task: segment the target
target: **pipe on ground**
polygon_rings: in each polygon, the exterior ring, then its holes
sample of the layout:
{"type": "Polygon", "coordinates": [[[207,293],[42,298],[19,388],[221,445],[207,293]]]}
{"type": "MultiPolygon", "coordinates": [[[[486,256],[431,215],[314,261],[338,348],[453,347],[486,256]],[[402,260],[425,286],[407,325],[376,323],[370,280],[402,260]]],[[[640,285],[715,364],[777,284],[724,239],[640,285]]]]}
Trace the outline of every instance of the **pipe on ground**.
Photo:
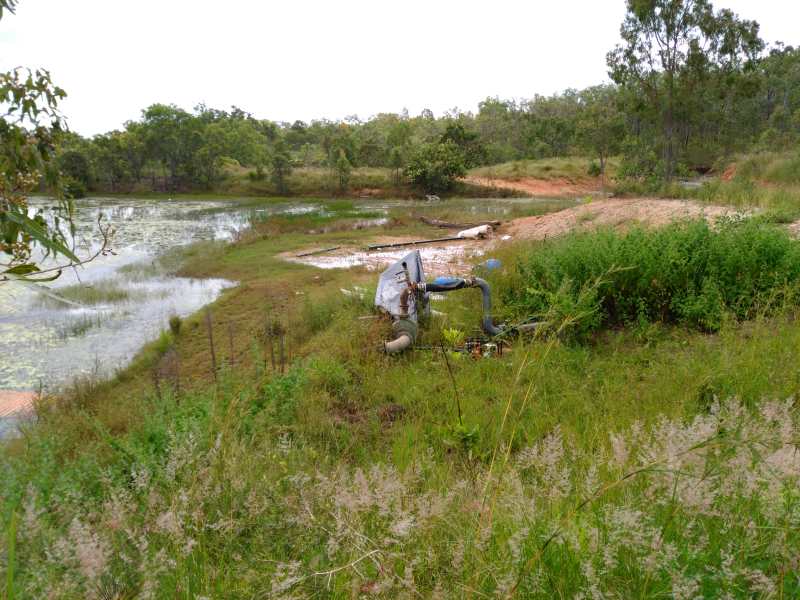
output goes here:
{"type": "Polygon", "coordinates": [[[399,353],[411,347],[416,339],[418,331],[418,325],[413,321],[406,318],[400,318],[391,325],[395,333],[395,337],[392,341],[384,342],[384,351],[388,354],[394,354],[399,353]]]}
{"type": "Polygon", "coordinates": [[[438,283],[434,282],[425,284],[425,291],[430,292],[434,292],[445,293],[469,287],[477,287],[481,289],[483,302],[483,307],[482,328],[485,333],[493,337],[498,335],[503,331],[494,325],[491,315],[491,300],[489,284],[485,280],[476,277],[471,279],[453,278],[447,281],[438,283]]]}
{"type": "Polygon", "coordinates": [[[481,289],[483,300],[483,310],[482,327],[485,333],[493,337],[502,333],[502,330],[494,325],[491,315],[491,300],[489,284],[485,280],[476,277],[473,281],[475,286],[481,289]]]}
{"type": "Polygon", "coordinates": [[[409,334],[404,332],[399,335],[396,339],[384,343],[384,349],[387,354],[394,354],[402,352],[412,346],[414,340],[412,338],[409,334]]]}

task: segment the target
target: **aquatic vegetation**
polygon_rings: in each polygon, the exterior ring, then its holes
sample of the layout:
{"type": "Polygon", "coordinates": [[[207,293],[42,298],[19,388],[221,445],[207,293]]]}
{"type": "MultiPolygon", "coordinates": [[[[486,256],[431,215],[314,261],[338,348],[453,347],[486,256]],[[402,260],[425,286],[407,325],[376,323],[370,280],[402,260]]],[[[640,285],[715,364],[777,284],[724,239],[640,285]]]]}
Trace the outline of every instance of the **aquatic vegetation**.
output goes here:
{"type": "Polygon", "coordinates": [[[112,311],[94,311],[83,313],[75,317],[68,318],[55,327],[55,335],[57,339],[63,342],[86,335],[91,330],[100,327],[115,316],[112,311]]]}
{"type": "Polygon", "coordinates": [[[40,294],[37,299],[39,304],[55,308],[62,307],[68,308],[72,304],[91,306],[99,305],[116,304],[134,299],[134,292],[128,288],[124,287],[119,281],[109,280],[105,280],[90,284],[75,284],[50,290],[47,295],[40,294]]]}

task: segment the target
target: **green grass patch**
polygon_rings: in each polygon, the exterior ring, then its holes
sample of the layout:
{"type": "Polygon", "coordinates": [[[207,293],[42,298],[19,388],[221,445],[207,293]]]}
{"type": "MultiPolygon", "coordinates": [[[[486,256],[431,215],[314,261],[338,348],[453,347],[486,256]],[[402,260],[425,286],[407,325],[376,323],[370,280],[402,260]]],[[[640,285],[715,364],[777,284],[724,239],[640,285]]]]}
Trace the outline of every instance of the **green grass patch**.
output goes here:
{"type": "MultiPolygon", "coordinates": [[[[586,157],[563,157],[557,158],[530,160],[520,160],[472,169],[470,175],[492,179],[506,179],[511,180],[524,178],[580,180],[589,178],[590,167],[594,161],[586,157]]],[[[610,159],[607,164],[606,177],[613,177],[618,165],[618,159],[610,159]]]]}
{"type": "MultiPolygon", "coordinates": [[[[134,293],[129,289],[114,281],[100,281],[92,284],[76,284],[53,289],[52,294],[67,301],[89,306],[116,304],[129,301],[134,293]]],[[[68,305],[49,295],[41,295],[37,298],[41,304],[49,306],[64,307],[68,305]]]]}
{"type": "MultiPolygon", "coordinates": [[[[580,345],[553,335],[514,340],[502,357],[478,360],[437,350],[475,333],[482,304],[476,290],[459,291],[434,304],[439,314],[422,326],[419,350],[391,357],[379,350],[391,327],[370,308],[376,274],[360,270],[323,271],[277,259],[276,254],[306,246],[363,242],[376,232],[255,231],[232,244],[197,244],[181,250],[183,273],[238,278],[240,287],[226,291],[210,308],[218,374],[211,378],[210,341],[203,312],[185,319],[178,334],[163,334],[112,382],[81,382],[61,398],[41,401],[35,424],[0,450],[0,528],[0,557],[6,588],[18,597],[207,598],[496,597],[540,598],[607,597],[661,598],[674,596],[797,597],[800,581],[790,562],[799,553],[796,443],[800,422],[791,398],[800,393],[800,376],[788,366],[800,362],[800,324],[790,302],[785,313],[760,310],[794,275],[795,245],[775,227],[756,220],[711,229],[700,223],[679,224],[659,231],[602,232],[503,250],[504,270],[491,276],[498,313],[524,317],[536,311],[527,287],[559,291],[561,283],[572,279],[562,312],[572,316],[583,289],[595,288],[605,321],[580,345]],[[723,319],[713,335],[682,326],[684,314],[641,313],[638,307],[667,307],[693,290],[702,294],[707,279],[718,287],[726,312],[752,320],[723,319]],[[278,352],[280,335],[289,364],[274,364],[269,349],[278,352]],[[364,298],[339,292],[362,285],[364,298]]],[[[394,232],[427,232],[414,216],[395,215],[394,232]]],[[[472,214],[458,205],[434,209],[455,219],[472,214]]],[[[353,209],[343,202],[334,211],[344,215],[353,209]]]]}

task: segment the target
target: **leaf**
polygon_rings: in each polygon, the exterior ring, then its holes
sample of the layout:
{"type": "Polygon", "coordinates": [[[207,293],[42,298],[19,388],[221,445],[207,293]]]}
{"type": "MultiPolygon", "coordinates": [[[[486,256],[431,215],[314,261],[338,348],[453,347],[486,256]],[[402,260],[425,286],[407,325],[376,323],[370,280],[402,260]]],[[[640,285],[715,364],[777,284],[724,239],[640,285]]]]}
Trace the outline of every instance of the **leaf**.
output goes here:
{"type": "Polygon", "coordinates": [[[9,211],[5,213],[8,219],[18,225],[35,240],[51,251],[56,254],[62,254],[72,261],[77,263],[81,260],[65,245],[59,241],[51,238],[47,235],[47,230],[26,215],[15,212],[9,211]]]}
{"type": "MultiPolygon", "coordinates": [[[[58,269],[54,274],[36,278],[32,278],[25,275],[19,275],[7,272],[9,271],[1,273],[7,276],[7,278],[19,282],[36,284],[37,283],[44,283],[53,281],[60,277],[62,273],[62,269],[58,269]]],[[[82,305],[74,304],[78,307],[82,305]]],[[[68,303],[68,301],[63,301],[68,303]]]]}
{"type": "Polygon", "coordinates": [[[34,264],[30,263],[23,264],[17,265],[3,272],[5,274],[22,275],[26,275],[38,272],[39,268],[34,264]]]}

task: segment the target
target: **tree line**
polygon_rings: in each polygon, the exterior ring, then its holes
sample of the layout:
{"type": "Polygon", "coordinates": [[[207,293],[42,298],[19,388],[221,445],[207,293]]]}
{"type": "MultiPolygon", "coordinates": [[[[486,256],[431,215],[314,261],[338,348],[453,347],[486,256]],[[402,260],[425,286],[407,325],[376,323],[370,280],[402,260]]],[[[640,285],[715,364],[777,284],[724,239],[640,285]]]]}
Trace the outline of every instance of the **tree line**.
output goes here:
{"type": "Polygon", "coordinates": [[[391,169],[397,184],[406,176],[430,189],[444,189],[452,179],[472,167],[516,160],[582,155],[592,157],[592,174],[601,174],[610,155],[622,156],[620,176],[656,180],[669,179],[684,172],[709,170],[719,159],[756,148],[782,150],[797,144],[800,134],[800,48],[778,44],[766,51],[755,22],[742,20],[728,10],[716,11],[705,1],[661,2],[633,2],[622,28],[623,43],[607,55],[612,83],[519,101],[487,97],[475,112],[452,110],[437,118],[429,109],[418,115],[381,113],[363,121],[354,115],[340,121],[319,120],[284,123],[258,119],[243,109],[219,110],[200,105],[191,112],[173,105],[157,104],[144,109],[139,119],[127,122],[123,129],[88,138],[66,133],[60,148],[59,165],[75,192],[97,189],[119,192],[146,185],[156,191],[212,189],[226,177],[227,166],[241,166],[255,179],[271,178],[278,192],[287,192],[287,177],[297,167],[328,167],[343,189],[354,167],[382,167],[391,169]]]}
{"type": "Polygon", "coordinates": [[[212,189],[226,177],[227,166],[241,166],[255,179],[271,178],[278,192],[287,192],[287,176],[297,167],[327,167],[343,189],[353,167],[391,168],[396,184],[406,176],[429,189],[444,189],[468,168],[517,160],[583,155],[592,157],[591,172],[601,174],[610,155],[622,156],[620,176],[656,180],[669,179],[684,172],[709,170],[720,158],[759,147],[783,150],[800,140],[800,48],[777,44],[766,50],[756,22],[742,19],[727,9],[715,11],[707,0],[628,0],[628,13],[620,29],[623,42],[606,56],[611,83],[518,101],[489,98],[480,103],[476,112],[452,110],[437,118],[429,109],[418,115],[381,113],[363,121],[355,115],[339,121],[318,120],[287,123],[258,119],[243,109],[218,110],[201,105],[190,111],[166,103],[150,106],[121,129],[90,138],[67,133],[62,142],[58,164],[76,193],[90,188],[121,192],[143,185],[162,191],[212,189]]]}

